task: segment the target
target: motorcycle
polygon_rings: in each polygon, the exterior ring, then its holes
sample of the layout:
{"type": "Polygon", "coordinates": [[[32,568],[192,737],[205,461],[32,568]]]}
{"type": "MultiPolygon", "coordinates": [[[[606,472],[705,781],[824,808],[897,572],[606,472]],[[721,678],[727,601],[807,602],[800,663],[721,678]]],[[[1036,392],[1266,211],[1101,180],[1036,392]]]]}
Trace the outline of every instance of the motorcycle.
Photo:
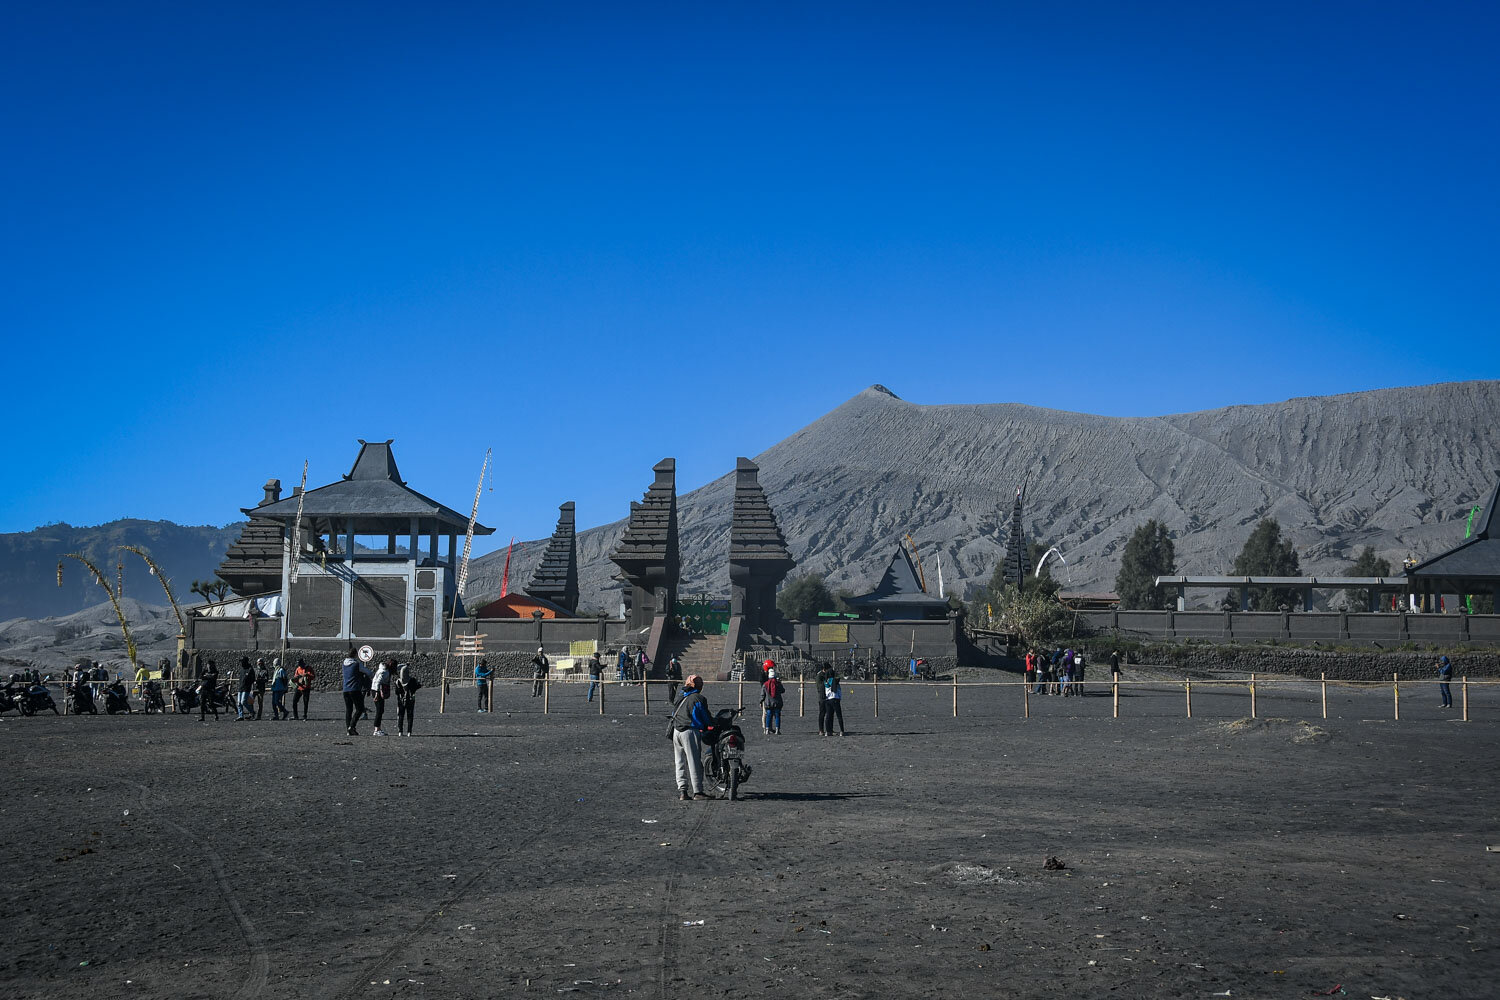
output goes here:
{"type": "MultiPolygon", "coordinates": [[[[172,694],[175,711],[179,714],[185,714],[198,708],[201,684],[190,684],[172,689],[172,694]]],[[[233,710],[233,701],[225,685],[220,684],[213,692],[212,706],[221,711],[228,712],[233,710]]]]}
{"type": "Polygon", "coordinates": [[[98,711],[94,699],[91,685],[85,681],[74,684],[69,690],[68,697],[68,710],[70,714],[77,715],[87,714],[96,715],[98,711]]]}
{"type": "Polygon", "coordinates": [[[119,680],[104,688],[106,713],[111,715],[122,713],[129,714],[133,713],[124,684],[119,680]]]}
{"type": "Polygon", "coordinates": [[[19,696],[17,706],[20,710],[22,715],[31,716],[39,712],[50,709],[56,714],[60,714],[56,704],[47,688],[41,683],[36,683],[26,688],[19,696]]]}
{"type": "Polygon", "coordinates": [[[24,690],[17,690],[12,682],[0,689],[0,713],[15,709],[19,710],[19,699],[24,696],[24,690]]]}
{"type": "Polygon", "coordinates": [[[166,713],[166,706],[161,691],[161,687],[159,683],[153,680],[148,680],[141,686],[140,695],[143,705],[143,709],[146,714],[166,713]]]}
{"type": "Polygon", "coordinates": [[[739,787],[750,779],[752,768],[744,762],[745,737],[734,720],[743,712],[742,708],[725,708],[716,713],[713,722],[702,735],[703,746],[703,773],[713,784],[718,792],[733,800],[738,799],[739,787]]]}

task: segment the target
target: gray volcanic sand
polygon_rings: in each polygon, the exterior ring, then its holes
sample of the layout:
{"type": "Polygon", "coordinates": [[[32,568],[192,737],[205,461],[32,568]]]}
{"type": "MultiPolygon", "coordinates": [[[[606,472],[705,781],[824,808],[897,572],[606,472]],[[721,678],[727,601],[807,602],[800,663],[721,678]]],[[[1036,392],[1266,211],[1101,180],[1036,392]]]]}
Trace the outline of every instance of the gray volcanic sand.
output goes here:
{"type": "MultiPolygon", "coordinates": [[[[1496,687],[1470,693],[1476,722],[1455,723],[1430,689],[1403,692],[1403,722],[1390,722],[1390,692],[1334,691],[1329,722],[1318,719],[1316,684],[1261,695],[1261,720],[1247,724],[1244,691],[1194,692],[1195,719],[1183,719],[1180,688],[1130,689],[1115,721],[1103,688],[1082,699],[1033,698],[1031,721],[1021,721],[1019,688],[966,690],[954,720],[950,688],[883,684],[877,721],[869,688],[848,688],[848,738],[819,739],[792,689],[781,738],[748,725],[754,774],[742,801],[676,802],[661,704],[642,718],[638,689],[609,686],[602,718],[575,687],[555,687],[551,717],[518,685],[498,689],[498,713],[477,716],[463,691],[438,718],[436,692],[424,692],[417,739],[343,737],[333,695],[316,695],[314,722],[198,723],[194,717],[3,718],[0,741],[10,773],[0,819],[11,862],[0,926],[0,993],[8,997],[474,997],[540,995],[884,997],[1025,996],[1300,997],[1342,983],[1350,996],[1491,996],[1500,966],[1495,923],[1500,827],[1495,814],[1500,705],[1496,687]],[[1043,870],[1050,854],[1068,867],[1043,870]]],[[[733,702],[732,685],[710,685],[711,703],[733,702]]]]}

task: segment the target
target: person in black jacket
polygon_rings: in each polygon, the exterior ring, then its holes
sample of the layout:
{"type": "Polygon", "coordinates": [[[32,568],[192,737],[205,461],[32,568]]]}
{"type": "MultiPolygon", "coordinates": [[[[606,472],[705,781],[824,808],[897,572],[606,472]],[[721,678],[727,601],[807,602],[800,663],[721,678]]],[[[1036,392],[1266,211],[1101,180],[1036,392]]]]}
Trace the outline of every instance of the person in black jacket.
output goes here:
{"type": "Polygon", "coordinates": [[[398,736],[411,736],[413,732],[415,699],[416,693],[423,685],[409,665],[404,663],[399,666],[395,683],[396,698],[398,706],[398,736]]]}
{"type": "Polygon", "coordinates": [[[200,721],[205,720],[205,712],[211,710],[214,717],[217,721],[219,715],[214,699],[218,681],[218,672],[215,662],[210,658],[207,662],[200,679],[198,695],[199,695],[200,721]]]}
{"type": "Polygon", "coordinates": [[[254,718],[254,714],[252,698],[255,681],[255,670],[248,657],[242,657],[238,682],[238,696],[236,706],[237,717],[236,722],[254,718]]]}

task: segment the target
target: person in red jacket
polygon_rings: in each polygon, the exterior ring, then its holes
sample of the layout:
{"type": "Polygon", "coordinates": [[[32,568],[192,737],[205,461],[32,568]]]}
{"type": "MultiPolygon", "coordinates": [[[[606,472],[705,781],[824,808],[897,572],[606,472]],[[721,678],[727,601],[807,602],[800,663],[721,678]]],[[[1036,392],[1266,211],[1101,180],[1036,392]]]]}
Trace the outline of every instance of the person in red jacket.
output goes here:
{"type": "Polygon", "coordinates": [[[767,659],[763,665],[765,679],[762,685],[761,702],[764,706],[764,715],[763,734],[780,734],[781,711],[783,703],[784,687],[776,675],[774,660],[767,659]]]}

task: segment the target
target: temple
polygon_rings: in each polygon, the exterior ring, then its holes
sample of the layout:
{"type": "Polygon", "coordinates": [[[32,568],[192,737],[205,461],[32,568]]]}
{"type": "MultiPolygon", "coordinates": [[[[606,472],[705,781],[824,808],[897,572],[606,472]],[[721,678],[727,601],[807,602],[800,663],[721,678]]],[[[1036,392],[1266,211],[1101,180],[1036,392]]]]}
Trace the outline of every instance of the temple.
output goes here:
{"type": "Polygon", "coordinates": [[[264,485],[264,497],[258,507],[245,510],[250,516],[237,541],[229,547],[216,575],[229,584],[232,592],[242,598],[280,592],[282,585],[284,558],[284,531],[280,521],[259,516],[259,511],[280,500],[281,482],[272,478],[264,485]]]}
{"type": "Polygon", "coordinates": [[[887,620],[904,619],[915,620],[946,617],[949,609],[948,601],[926,593],[919,581],[917,571],[905,546],[899,545],[875,589],[868,594],[848,599],[847,603],[864,616],[878,616],[887,620]]]}
{"type": "Polygon", "coordinates": [[[1003,565],[1002,578],[1004,583],[1016,586],[1018,590],[1023,589],[1026,573],[1026,544],[1022,521],[1023,489],[1018,487],[1016,491],[1010,522],[1006,553],[1003,565]]]}
{"type": "Polygon", "coordinates": [[[630,515],[621,540],[609,557],[620,569],[619,577],[626,585],[628,632],[633,637],[649,631],[651,637],[644,642],[653,662],[676,602],[680,571],[674,458],[665,458],[653,467],[654,479],[640,503],[632,502],[630,515]]]}
{"type": "MultiPolygon", "coordinates": [[[[254,520],[276,523],[282,530],[283,561],[280,588],[286,599],[282,625],[284,639],[442,639],[444,615],[462,609],[456,590],[459,539],[467,530],[469,518],[409,488],[401,477],[389,442],[361,442],[352,470],[339,481],[285,499],[273,500],[243,511],[254,520]],[[294,528],[301,500],[301,525],[294,528]],[[294,564],[291,550],[298,547],[294,564]]],[[[491,534],[493,529],[476,523],[475,534],[491,534]]]]}
{"type": "Polygon", "coordinates": [[[1424,606],[1436,606],[1435,597],[1444,593],[1462,595],[1484,594],[1493,595],[1495,609],[1500,612],[1500,520],[1496,516],[1496,509],[1500,502],[1500,474],[1497,474],[1497,484],[1482,512],[1482,520],[1476,524],[1472,535],[1459,545],[1441,554],[1411,566],[1405,570],[1410,592],[1424,598],[1424,606]]]}
{"type": "Polygon", "coordinates": [[[560,516],[542,559],[525,589],[527,595],[550,603],[572,614],[576,612],[579,598],[575,511],[575,502],[569,501],[559,506],[560,516]]]}

